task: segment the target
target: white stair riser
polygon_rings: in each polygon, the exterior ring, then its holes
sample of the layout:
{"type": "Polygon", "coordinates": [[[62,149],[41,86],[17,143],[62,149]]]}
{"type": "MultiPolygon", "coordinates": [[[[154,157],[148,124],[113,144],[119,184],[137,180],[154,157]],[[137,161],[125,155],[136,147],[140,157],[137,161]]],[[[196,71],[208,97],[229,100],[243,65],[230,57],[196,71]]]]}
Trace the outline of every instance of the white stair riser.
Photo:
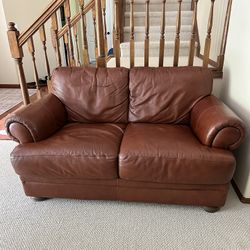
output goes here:
{"type": "MultiPolygon", "coordinates": [[[[160,12],[162,9],[162,4],[160,3],[153,3],[151,0],[149,7],[150,5],[150,11],[156,11],[160,12]]],[[[177,11],[178,9],[178,3],[172,2],[168,3],[166,3],[166,11],[177,11]]],[[[134,11],[138,12],[142,12],[145,11],[145,3],[139,3],[141,4],[135,3],[134,6],[134,11]]],[[[190,10],[191,8],[191,3],[183,3],[182,6],[182,10],[190,10]]],[[[128,11],[130,11],[130,4],[127,3],[126,6],[125,10],[128,11]]]]}
{"type": "MultiPolygon", "coordinates": [[[[145,24],[145,15],[139,15],[137,11],[134,16],[134,26],[144,26],[145,24]]],[[[182,25],[190,25],[192,22],[192,13],[188,12],[188,14],[182,14],[181,21],[182,25]]],[[[150,19],[150,26],[160,26],[161,20],[161,15],[151,15],[149,19],[150,19]]],[[[170,14],[172,15],[168,15],[168,12],[166,12],[166,25],[168,25],[172,26],[176,25],[176,15],[170,14]]],[[[129,14],[126,14],[125,17],[125,26],[130,26],[130,18],[129,14]]]]}
{"type": "MultiPolygon", "coordinates": [[[[144,57],[144,47],[142,46],[136,46],[135,44],[135,57],[144,57]]],[[[174,55],[174,46],[171,45],[171,46],[166,45],[165,48],[164,55],[165,57],[174,55]]],[[[155,57],[159,56],[159,46],[155,46],[152,48],[151,46],[149,56],[151,57],[155,57]]],[[[181,46],[180,49],[180,55],[183,56],[188,56],[189,52],[189,46],[181,46]]],[[[125,47],[127,48],[121,48],[121,57],[128,57],[130,56],[130,52],[129,47],[125,47]]]]}
{"type": "MultiPolygon", "coordinates": [[[[172,41],[174,40],[176,35],[176,31],[172,30],[170,31],[166,31],[165,36],[165,40],[168,41],[172,41]]],[[[136,31],[135,34],[135,41],[143,41],[145,37],[145,31],[136,31]]],[[[191,28],[190,31],[182,31],[180,34],[181,41],[182,40],[190,40],[191,36],[191,28]]],[[[159,41],[160,37],[160,30],[159,32],[153,31],[154,32],[150,32],[149,36],[151,41],[159,41]]],[[[130,41],[130,32],[126,31],[124,33],[124,41],[130,41]]]]}

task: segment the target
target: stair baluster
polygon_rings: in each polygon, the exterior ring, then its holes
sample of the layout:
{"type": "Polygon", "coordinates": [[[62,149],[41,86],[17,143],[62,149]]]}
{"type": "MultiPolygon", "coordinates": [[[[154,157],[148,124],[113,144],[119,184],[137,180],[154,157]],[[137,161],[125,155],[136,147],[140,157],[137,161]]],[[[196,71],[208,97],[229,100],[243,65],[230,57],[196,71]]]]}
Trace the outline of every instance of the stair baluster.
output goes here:
{"type": "Polygon", "coordinates": [[[209,16],[208,21],[207,34],[205,42],[204,52],[203,63],[203,67],[208,67],[209,62],[209,58],[211,45],[211,35],[213,24],[213,18],[214,8],[214,4],[215,0],[211,0],[211,4],[209,16]]]}
{"type": "Polygon", "coordinates": [[[119,0],[115,0],[114,2],[115,6],[115,44],[114,46],[115,50],[116,66],[116,67],[120,67],[120,19],[119,12],[120,14],[119,7],[119,0]]]}
{"type": "Polygon", "coordinates": [[[21,46],[19,46],[19,37],[20,33],[19,32],[15,27],[15,23],[11,22],[8,25],[8,30],[7,34],[10,47],[11,54],[15,61],[17,68],[18,77],[20,86],[21,88],[23,99],[23,101],[24,105],[28,105],[30,102],[28,90],[26,82],[25,73],[24,74],[23,64],[22,60],[24,55],[23,54],[23,50],[21,46]]]}
{"type": "Polygon", "coordinates": [[[231,14],[232,4],[232,0],[229,0],[228,3],[227,7],[225,20],[224,25],[222,39],[220,50],[220,53],[217,59],[218,66],[218,70],[221,72],[223,71],[224,59],[226,49],[227,39],[229,27],[230,20],[231,14]]]}
{"type": "Polygon", "coordinates": [[[97,36],[96,21],[96,11],[95,7],[93,8],[92,9],[92,14],[93,22],[94,30],[95,46],[95,56],[97,62],[98,59],[98,51],[97,36]]]}
{"type": "Polygon", "coordinates": [[[145,2],[146,7],[145,5],[145,32],[144,49],[144,66],[147,67],[149,66],[149,2],[151,1],[147,0],[145,2]]]}
{"type": "Polygon", "coordinates": [[[175,40],[174,53],[174,57],[173,66],[176,67],[178,66],[179,59],[180,45],[180,37],[181,21],[181,10],[182,0],[178,0],[178,11],[176,25],[176,35],[175,40]]]}
{"type": "Polygon", "coordinates": [[[48,80],[52,79],[51,78],[50,68],[47,52],[46,40],[47,42],[46,36],[45,29],[44,25],[42,25],[39,30],[40,39],[42,43],[43,47],[44,54],[45,58],[45,64],[48,80]]]}
{"type": "Polygon", "coordinates": [[[164,57],[165,41],[165,25],[166,21],[165,14],[166,4],[166,0],[163,0],[162,3],[162,9],[161,26],[161,33],[160,37],[159,54],[159,67],[163,67],[164,61],[164,57]]]}
{"type": "Polygon", "coordinates": [[[135,63],[134,61],[135,59],[135,53],[134,49],[135,44],[134,39],[134,0],[130,0],[130,68],[134,67],[135,63]]]}
{"type": "Polygon", "coordinates": [[[193,8],[193,14],[192,27],[192,31],[190,43],[189,57],[188,62],[188,66],[193,66],[195,53],[195,46],[197,33],[196,35],[197,28],[196,30],[197,24],[197,8],[198,0],[194,0],[193,2],[192,0],[193,8]]]}
{"type": "Polygon", "coordinates": [[[34,44],[33,37],[30,37],[27,42],[29,52],[30,52],[32,59],[33,68],[34,78],[36,86],[37,92],[37,97],[40,99],[41,98],[40,87],[38,73],[36,63],[35,53],[35,49],[34,44]]]}
{"type": "Polygon", "coordinates": [[[106,57],[107,59],[108,51],[107,36],[107,30],[106,15],[106,0],[101,0],[102,13],[103,19],[104,36],[104,40],[105,52],[106,57]]]}
{"type": "Polygon", "coordinates": [[[66,0],[64,4],[64,11],[66,19],[66,23],[68,32],[68,38],[69,54],[69,65],[71,66],[75,66],[74,52],[73,41],[71,31],[71,26],[70,24],[71,20],[71,16],[70,5],[69,0],[66,0]]]}
{"type": "Polygon", "coordinates": [[[89,65],[89,61],[88,44],[87,38],[86,23],[86,18],[84,10],[85,4],[84,0],[79,0],[80,10],[81,19],[82,27],[82,33],[83,49],[83,65],[85,66],[89,65]]]}
{"type": "Polygon", "coordinates": [[[100,67],[106,67],[106,59],[105,54],[104,37],[103,24],[102,13],[101,4],[100,0],[95,0],[96,12],[96,26],[98,31],[97,40],[98,51],[97,66],[100,67]]]}
{"type": "Polygon", "coordinates": [[[63,38],[66,50],[65,61],[66,59],[66,64],[67,66],[71,66],[70,59],[70,55],[69,42],[68,33],[65,33],[63,36],[63,38]]]}
{"type": "Polygon", "coordinates": [[[57,62],[58,67],[60,67],[62,66],[61,57],[60,49],[60,45],[58,37],[58,24],[56,11],[51,17],[51,34],[52,44],[55,51],[57,62]]]}
{"type": "Polygon", "coordinates": [[[73,33],[75,41],[76,51],[77,55],[77,59],[76,66],[81,66],[80,55],[79,51],[78,36],[78,29],[77,25],[79,24],[75,24],[73,27],[73,33]]]}

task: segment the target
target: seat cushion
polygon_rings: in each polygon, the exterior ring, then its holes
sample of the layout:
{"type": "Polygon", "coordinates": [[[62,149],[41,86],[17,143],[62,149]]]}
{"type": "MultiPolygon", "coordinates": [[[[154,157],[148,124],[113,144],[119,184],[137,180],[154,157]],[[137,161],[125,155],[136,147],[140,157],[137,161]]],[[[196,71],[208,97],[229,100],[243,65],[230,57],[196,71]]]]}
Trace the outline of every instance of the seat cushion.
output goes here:
{"type": "Polygon", "coordinates": [[[114,123],[126,123],[128,114],[128,92],[129,70],[124,68],[105,68],[83,67],[64,67],[54,70],[52,80],[52,93],[58,97],[65,106],[68,114],[69,121],[77,122],[96,123],[94,122],[107,123],[107,122],[114,123]]]}
{"type": "Polygon", "coordinates": [[[227,184],[231,179],[235,169],[235,159],[231,152],[221,149],[217,149],[202,145],[194,135],[189,127],[184,125],[148,124],[139,123],[137,124],[129,124],[126,129],[122,142],[119,157],[119,174],[120,178],[128,180],[150,182],[184,184],[227,184]]]}
{"type": "Polygon", "coordinates": [[[211,94],[213,81],[213,78],[210,70],[199,67],[170,67],[150,68],[134,68],[130,70],[130,75],[129,88],[130,94],[129,117],[129,122],[169,123],[184,124],[188,124],[190,119],[190,112],[193,106],[201,99],[206,96],[211,94]]]}
{"type": "Polygon", "coordinates": [[[58,178],[98,179],[115,179],[118,175],[118,156],[120,145],[124,130],[126,125],[120,124],[85,124],[73,123],[65,126],[58,132],[49,138],[39,142],[20,145],[15,148],[11,155],[11,160],[16,173],[25,177],[58,178]]]}

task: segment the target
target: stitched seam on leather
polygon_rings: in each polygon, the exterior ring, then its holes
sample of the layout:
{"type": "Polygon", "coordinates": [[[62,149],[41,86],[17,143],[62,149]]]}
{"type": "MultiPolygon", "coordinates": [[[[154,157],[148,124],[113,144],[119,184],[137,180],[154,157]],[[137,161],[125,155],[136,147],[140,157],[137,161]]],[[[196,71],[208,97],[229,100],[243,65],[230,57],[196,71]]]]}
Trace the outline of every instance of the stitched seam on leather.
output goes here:
{"type": "Polygon", "coordinates": [[[107,156],[101,155],[91,156],[85,155],[87,156],[83,155],[27,155],[23,156],[15,155],[16,156],[11,156],[11,159],[19,158],[34,157],[53,157],[51,158],[56,157],[68,157],[85,158],[104,158],[115,159],[119,157],[117,156],[107,156]]]}
{"type": "MultiPolygon", "coordinates": [[[[140,187],[132,186],[134,187],[119,186],[119,188],[124,188],[133,189],[137,188],[135,189],[153,190],[167,190],[184,191],[212,191],[219,192],[217,191],[221,192],[221,190],[215,189],[198,189],[200,188],[194,189],[196,188],[192,189],[188,189],[182,188],[178,189],[169,187],[154,187],[148,188],[140,187]]],[[[154,182],[158,184],[160,183],[156,182],[154,182]]],[[[199,185],[203,185],[201,184],[196,184],[199,185]]],[[[192,185],[194,184],[189,184],[191,185],[192,185]]],[[[188,185],[188,184],[184,184],[187,185],[188,185]]],[[[205,185],[207,185],[206,183],[205,185]]],[[[215,185],[217,185],[216,183],[215,185]]]]}
{"type": "MultiPolygon", "coordinates": [[[[127,156],[131,157],[129,156],[138,157],[153,158],[162,158],[171,159],[186,160],[199,160],[212,162],[216,162],[220,161],[221,163],[221,161],[225,162],[229,162],[231,160],[223,160],[221,159],[217,161],[213,160],[206,159],[202,158],[184,158],[174,157],[162,156],[158,156],[142,155],[133,155],[131,154],[127,156]]],[[[119,157],[119,160],[122,161],[127,161],[124,159],[119,157]]]]}
{"type": "MultiPolygon", "coordinates": [[[[118,183],[118,179],[117,178],[117,183],[114,185],[109,185],[101,184],[97,186],[99,186],[115,188],[122,188],[135,189],[158,190],[165,190],[188,191],[210,191],[221,192],[221,190],[219,189],[210,188],[208,189],[196,188],[190,189],[180,188],[180,189],[168,187],[145,187],[147,188],[135,186],[130,187],[128,186],[124,186],[118,183]]],[[[49,184],[58,185],[56,184],[63,185],[67,184],[72,185],[91,186],[96,186],[97,184],[91,184],[77,183],[73,183],[57,182],[55,183],[46,181],[44,182],[38,181],[40,182],[32,181],[27,180],[29,181],[23,180],[27,183],[44,184],[49,184]]],[[[179,184],[182,185],[190,185],[188,184],[179,184]]],[[[204,184],[207,185],[214,185],[212,184],[204,184]]],[[[55,179],[51,179],[52,182],[55,179]]],[[[114,179],[108,179],[111,180],[116,180],[114,179]]],[[[156,183],[154,184],[160,184],[158,183],[154,182],[156,183]]],[[[196,184],[199,185],[203,185],[201,184],[196,184]]],[[[74,179],[76,178],[71,178],[74,179]]],[[[194,184],[189,184],[192,185],[194,184]]],[[[89,180],[91,180],[90,178],[89,180]]],[[[98,180],[100,180],[99,178],[98,180]]],[[[148,183],[147,181],[146,183],[148,183]]],[[[217,185],[216,183],[215,185],[217,185]]],[[[225,185],[224,183],[223,185],[225,185]]]]}
{"type": "MultiPolygon", "coordinates": [[[[28,181],[24,180],[24,182],[28,183],[43,184],[62,185],[75,185],[90,186],[97,186],[97,184],[90,184],[76,183],[72,183],[58,182],[54,183],[54,182],[50,182],[46,181],[44,182],[28,181]]],[[[112,188],[117,186],[115,185],[110,185],[98,184],[98,187],[110,187],[112,188]]],[[[106,179],[97,179],[100,180],[108,180],[106,179]]],[[[108,179],[111,180],[115,180],[116,178],[112,179],[108,179]]],[[[55,180],[53,179],[51,179],[51,181],[55,180]]],[[[93,179],[89,179],[87,180],[91,180],[93,179]]],[[[74,179],[76,178],[71,178],[74,179]]]]}

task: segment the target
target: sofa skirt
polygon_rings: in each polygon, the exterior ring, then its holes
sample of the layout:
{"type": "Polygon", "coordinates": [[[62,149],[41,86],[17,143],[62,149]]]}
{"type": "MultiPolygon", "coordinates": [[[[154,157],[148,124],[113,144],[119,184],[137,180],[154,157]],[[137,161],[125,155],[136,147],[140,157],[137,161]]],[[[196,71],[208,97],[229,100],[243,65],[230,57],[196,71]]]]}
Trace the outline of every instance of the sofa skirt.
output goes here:
{"type": "Polygon", "coordinates": [[[203,206],[222,207],[225,203],[229,187],[229,183],[220,185],[196,185],[174,184],[170,184],[135,182],[128,181],[119,179],[115,180],[70,180],[45,180],[39,179],[35,180],[31,180],[21,177],[22,182],[26,196],[34,197],[55,198],[86,199],[84,200],[116,200],[132,202],[163,203],[161,204],[173,204],[194,205],[203,206]]]}

